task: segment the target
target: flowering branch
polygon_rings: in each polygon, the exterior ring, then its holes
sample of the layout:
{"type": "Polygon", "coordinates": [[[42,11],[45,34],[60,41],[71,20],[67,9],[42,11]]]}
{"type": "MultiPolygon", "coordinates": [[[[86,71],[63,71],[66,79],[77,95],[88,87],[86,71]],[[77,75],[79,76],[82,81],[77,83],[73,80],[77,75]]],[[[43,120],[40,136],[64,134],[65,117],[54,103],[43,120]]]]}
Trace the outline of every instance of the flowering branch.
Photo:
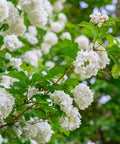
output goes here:
{"type": "MultiPolygon", "coordinates": [[[[14,118],[9,122],[5,124],[0,126],[0,128],[2,128],[9,125],[13,125],[19,117],[29,110],[30,109],[34,108],[32,107],[34,106],[40,102],[41,101],[38,101],[32,105],[29,107],[28,107],[14,118]]],[[[73,65],[71,64],[70,68],[56,81],[53,85],[57,85],[60,80],[72,69],[73,69],[73,65]]],[[[22,104],[18,106],[21,106],[25,104],[28,104],[28,101],[26,101],[22,104]]],[[[49,90],[44,94],[48,94],[50,91],[49,90]]],[[[33,98],[32,96],[31,100],[33,98]]],[[[15,106],[15,108],[16,108],[16,107],[15,106]]],[[[20,121],[19,120],[19,122],[20,122],[20,121]]]]}

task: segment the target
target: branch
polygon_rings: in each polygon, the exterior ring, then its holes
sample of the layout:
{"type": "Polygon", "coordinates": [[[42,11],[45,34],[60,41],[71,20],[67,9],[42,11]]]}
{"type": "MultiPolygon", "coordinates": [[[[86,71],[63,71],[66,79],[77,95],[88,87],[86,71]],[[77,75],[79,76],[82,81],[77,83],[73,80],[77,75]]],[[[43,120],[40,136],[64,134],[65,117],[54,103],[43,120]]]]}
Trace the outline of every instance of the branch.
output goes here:
{"type": "MultiPolygon", "coordinates": [[[[27,108],[19,114],[9,122],[5,124],[0,126],[0,128],[2,128],[9,125],[12,125],[17,122],[15,121],[22,115],[30,109],[34,108],[32,107],[34,106],[40,102],[41,101],[38,101],[32,105],[31,106],[27,108]]],[[[74,68],[73,67],[72,63],[70,67],[55,83],[53,83],[53,85],[57,85],[57,84],[69,71],[74,68]]],[[[50,91],[49,90],[44,94],[48,94],[50,91]]],[[[27,101],[22,104],[21,105],[21,106],[25,104],[26,104],[27,101]]],[[[33,98],[32,96],[31,99],[33,98]]]]}
{"type": "Polygon", "coordinates": [[[15,122],[15,120],[19,118],[19,117],[30,109],[32,109],[33,106],[39,103],[39,101],[38,101],[32,105],[31,106],[27,108],[19,114],[9,122],[5,124],[0,126],[0,128],[2,128],[9,125],[13,125],[15,122]]]}

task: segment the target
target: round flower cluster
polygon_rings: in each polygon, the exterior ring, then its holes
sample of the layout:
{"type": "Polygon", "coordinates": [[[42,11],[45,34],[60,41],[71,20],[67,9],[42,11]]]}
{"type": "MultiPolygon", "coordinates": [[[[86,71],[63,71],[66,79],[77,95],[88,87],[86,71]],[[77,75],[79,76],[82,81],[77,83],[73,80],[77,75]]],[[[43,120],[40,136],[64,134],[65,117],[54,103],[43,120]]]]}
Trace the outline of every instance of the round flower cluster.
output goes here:
{"type": "Polygon", "coordinates": [[[45,36],[43,38],[44,42],[41,44],[42,52],[45,54],[49,53],[50,48],[58,42],[58,38],[56,34],[52,32],[47,32],[45,36]]]}
{"type": "Polygon", "coordinates": [[[100,12],[96,12],[98,13],[95,13],[91,15],[90,14],[91,20],[91,22],[97,24],[98,22],[98,27],[101,27],[104,22],[105,24],[105,20],[106,22],[109,18],[108,15],[104,14],[103,16],[100,12]]]}
{"type": "Polygon", "coordinates": [[[23,61],[24,62],[29,63],[34,66],[37,67],[38,67],[38,62],[42,55],[41,50],[37,49],[39,50],[35,49],[32,49],[34,50],[29,51],[28,50],[25,54],[21,56],[23,61]]]}
{"type": "Polygon", "coordinates": [[[8,51],[12,51],[12,52],[16,50],[18,48],[22,47],[22,42],[18,40],[17,36],[14,34],[12,35],[6,35],[8,36],[4,37],[4,41],[5,47],[6,47],[10,50],[8,51]]]}
{"type": "Polygon", "coordinates": [[[60,37],[62,40],[67,39],[71,40],[71,36],[69,32],[66,32],[62,33],[62,35],[60,37]]]}
{"type": "Polygon", "coordinates": [[[63,3],[67,0],[57,0],[54,4],[53,9],[55,12],[59,12],[60,11],[64,8],[63,3]]]}
{"type": "Polygon", "coordinates": [[[6,0],[1,0],[0,3],[0,22],[1,22],[8,17],[9,9],[8,5],[6,0]]]}
{"type": "Polygon", "coordinates": [[[26,26],[24,24],[24,19],[23,14],[19,15],[19,13],[17,9],[18,8],[15,8],[14,4],[11,2],[5,0],[1,0],[0,3],[0,22],[2,22],[2,24],[7,24],[5,23],[9,24],[9,26],[8,30],[3,32],[3,35],[10,34],[10,35],[15,34],[18,36],[22,36],[26,30],[26,26]]]}
{"type": "Polygon", "coordinates": [[[99,67],[99,63],[100,59],[98,54],[94,51],[84,51],[82,50],[77,53],[77,57],[73,64],[75,67],[75,73],[80,74],[83,79],[85,78],[89,78],[94,75],[96,75],[100,66],[99,67]]]}
{"type": "Polygon", "coordinates": [[[81,123],[80,117],[81,119],[81,117],[77,108],[75,107],[73,107],[72,102],[73,104],[73,99],[67,94],[64,93],[64,91],[57,90],[59,91],[56,91],[52,94],[50,96],[52,100],[53,98],[54,103],[59,105],[62,111],[64,111],[66,114],[66,116],[61,118],[60,121],[59,121],[62,128],[62,129],[67,130],[71,130],[71,131],[79,127],[81,123]]]}
{"type": "Polygon", "coordinates": [[[56,33],[59,33],[60,32],[64,29],[65,25],[65,24],[67,21],[66,15],[62,13],[61,12],[58,16],[58,21],[53,21],[51,18],[50,22],[51,30],[52,31],[56,33]]]}
{"type": "MultiPolygon", "coordinates": [[[[100,65],[100,69],[101,69],[105,68],[108,63],[109,65],[110,59],[108,58],[107,51],[106,53],[105,48],[96,42],[94,45],[94,50],[95,48],[96,52],[99,56],[100,60],[99,65],[100,65]]],[[[89,49],[92,50],[93,48],[93,43],[91,43],[89,49]]]]}
{"type": "Polygon", "coordinates": [[[10,113],[11,112],[13,107],[11,106],[14,105],[14,101],[15,101],[13,96],[7,92],[4,88],[0,88],[0,120],[2,120],[6,118],[10,113]]]}
{"type": "Polygon", "coordinates": [[[93,93],[89,88],[89,87],[84,84],[80,83],[82,84],[80,84],[74,88],[71,92],[73,93],[75,102],[76,102],[79,108],[80,109],[84,110],[86,108],[90,105],[93,100],[93,93]]]}
{"type": "Polygon", "coordinates": [[[65,112],[65,113],[69,113],[70,112],[73,100],[69,95],[64,93],[64,91],[55,91],[54,93],[50,95],[51,99],[53,99],[55,104],[58,104],[60,106],[61,110],[65,112]]]}
{"type": "Polygon", "coordinates": [[[75,37],[75,42],[77,42],[79,47],[79,49],[88,50],[89,48],[89,40],[86,36],[82,35],[80,36],[76,38],[75,37]]]}
{"type": "Polygon", "coordinates": [[[31,23],[36,26],[42,28],[47,24],[48,17],[51,13],[52,11],[52,7],[49,1],[47,0],[20,0],[19,3],[19,4],[24,11],[28,13],[28,17],[31,23]]]}
{"type": "Polygon", "coordinates": [[[46,121],[41,121],[41,122],[33,124],[26,124],[26,126],[24,128],[25,133],[28,139],[31,139],[32,138],[39,143],[45,143],[49,142],[50,139],[52,135],[53,131],[52,132],[50,124],[46,121]]]}
{"type": "Polygon", "coordinates": [[[75,107],[71,107],[71,109],[69,113],[64,117],[62,117],[59,121],[62,128],[62,129],[67,130],[73,131],[73,129],[74,131],[77,127],[78,129],[81,123],[81,119],[80,121],[81,116],[77,108],[75,107]]]}
{"type": "Polygon", "coordinates": [[[89,78],[94,75],[96,75],[99,69],[101,69],[105,68],[108,63],[109,65],[109,61],[110,61],[106,52],[105,53],[105,48],[101,46],[101,45],[96,42],[95,44],[91,43],[89,46],[89,41],[87,37],[83,36],[81,36],[75,39],[75,40],[78,44],[80,49],[82,50],[80,51],[78,51],[76,59],[73,63],[73,64],[75,67],[74,71],[76,71],[74,72],[81,75],[81,79],[88,78],[89,78]]]}
{"type": "Polygon", "coordinates": [[[33,45],[37,44],[38,43],[38,39],[36,37],[37,34],[37,30],[35,26],[29,26],[28,29],[28,33],[27,31],[24,35],[24,38],[26,38],[28,42],[32,44],[33,45]]]}

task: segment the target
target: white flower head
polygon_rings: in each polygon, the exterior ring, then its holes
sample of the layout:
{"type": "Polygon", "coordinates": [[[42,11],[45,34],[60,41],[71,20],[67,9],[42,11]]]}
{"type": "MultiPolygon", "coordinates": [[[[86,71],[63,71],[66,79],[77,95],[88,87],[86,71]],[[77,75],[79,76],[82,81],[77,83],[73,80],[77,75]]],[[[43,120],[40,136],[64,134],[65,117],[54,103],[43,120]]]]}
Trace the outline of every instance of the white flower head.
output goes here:
{"type": "Polygon", "coordinates": [[[58,38],[56,34],[52,32],[47,32],[43,39],[44,39],[44,42],[51,45],[51,46],[55,45],[58,41],[58,38]]]}
{"type": "Polygon", "coordinates": [[[16,20],[14,21],[9,24],[9,28],[7,32],[11,34],[14,34],[18,36],[23,36],[24,32],[25,34],[26,28],[26,27],[24,23],[24,18],[23,13],[22,15],[14,19],[16,20]]]}
{"type": "Polygon", "coordinates": [[[6,0],[0,0],[0,22],[4,22],[2,21],[7,18],[9,14],[9,9],[8,4],[6,0]]]}
{"type": "Polygon", "coordinates": [[[74,88],[71,92],[73,93],[74,99],[80,109],[84,110],[86,108],[92,103],[93,99],[93,93],[89,88],[88,86],[82,83],[80,84],[74,88]]]}
{"type": "Polygon", "coordinates": [[[61,11],[64,7],[62,3],[58,1],[56,1],[53,6],[53,10],[56,12],[57,12],[61,11]]]}
{"type": "Polygon", "coordinates": [[[89,20],[93,23],[97,24],[98,22],[98,27],[101,27],[104,22],[105,24],[105,20],[106,22],[109,18],[108,15],[104,14],[103,16],[100,12],[97,12],[95,13],[91,15],[90,14],[91,20],[89,20]]]}
{"type": "Polygon", "coordinates": [[[34,49],[30,51],[28,51],[23,55],[22,56],[22,60],[25,62],[29,63],[34,66],[37,67],[38,67],[38,62],[42,55],[41,51],[39,50],[34,49]]]}
{"type": "Polygon", "coordinates": [[[22,42],[18,40],[17,36],[14,34],[12,35],[8,35],[5,37],[4,38],[4,42],[5,46],[10,50],[8,51],[14,51],[18,48],[22,47],[22,42]]]}
{"type": "Polygon", "coordinates": [[[64,93],[64,91],[56,90],[58,91],[56,91],[52,94],[50,95],[51,99],[53,99],[55,104],[58,104],[60,106],[61,110],[65,112],[65,113],[69,113],[71,109],[73,100],[68,94],[64,93]]]}
{"type": "Polygon", "coordinates": [[[25,133],[28,139],[31,139],[32,138],[39,143],[45,143],[49,142],[50,139],[52,135],[53,131],[52,132],[50,124],[46,121],[41,120],[41,122],[33,124],[27,124],[24,128],[25,133]]]}
{"type": "MultiPolygon", "coordinates": [[[[96,53],[99,55],[100,61],[99,60],[100,69],[102,69],[106,67],[106,65],[108,65],[110,61],[110,59],[108,57],[107,52],[106,52],[104,47],[98,43],[96,42],[94,46],[95,50],[96,48],[96,53]]],[[[90,49],[93,49],[93,43],[90,44],[90,49]]]]}
{"type": "Polygon", "coordinates": [[[79,47],[79,49],[88,50],[89,46],[89,40],[86,36],[82,35],[83,36],[80,36],[76,38],[75,37],[75,42],[77,42],[79,47]]]}
{"type": "Polygon", "coordinates": [[[65,22],[67,22],[67,18],[65,14],[63,13],[59,13],[58,16],[59,22],[67,23],[65,22]]]}
{"type": "Polygon", "coordinates": [[[77,53],[77,57],[76,59],[73,63],[73,64],[75,67],[74,71],[76,71],[74,72],[81,75],[81,77],[85,78],[89,78],[94,75],[96,75],[100,67],[99,63],[100,61],[99,55],[94,51],[80,51],[77,53]]]}
{"type": "Polygon", "coordinates": [[[38,39],[33,35],[29,33],[25,33],[24,38],[26,38],[29,43],[33,45],[37,44],[38,43],[38,39]]]}
{"type": "Polygon", "coordinates": [[[13,96],[7,92],[4,88],[0,88],[0,120],[7,119],[5,118],[9,115],[12,110],[13,106],[15,102],[15,100],[13,96]]]}
{"type": "Polygon", "coordinates": [[[67,39],[71,40],[71,34],[69,32],[66,32],[62,33],[62,35],[60,37],[62,40],[67,39]]]}
{"type": "Polygon", "coordinates": [[[51,30],[56,33],[58,33],[62,31],[65,26],[64,22],[61,22],[57,21],[55,22],[51,22],[50,26],[51,24],[51,30]]]}
{"type": "Polygon", "coordinates": [[[36,36],[37,35],[37,31],[36,27],[31,25],[31,26],[28,27],[28,31],[31,35],[36,36]]]}
{"type": "Polygon", "coordinates": [[[74,131],[77,127],[78,129],[81,123],[81,119],[80,121],[81,115],[79,113],[78,109],[76,107],[72,107],[70,112],[64,117],[62,117],[59,121],[62,128],[62,129],[67,130],[73,131],[73,129],[74,131]]]}
{"type": "Polygon", "coordinates": [[[41,44],[41,49],[43,53],[44,54],[48,54],[50,50],[51,46],[52,48],[51,44],[49,44],[46,42],[41,44]]]}

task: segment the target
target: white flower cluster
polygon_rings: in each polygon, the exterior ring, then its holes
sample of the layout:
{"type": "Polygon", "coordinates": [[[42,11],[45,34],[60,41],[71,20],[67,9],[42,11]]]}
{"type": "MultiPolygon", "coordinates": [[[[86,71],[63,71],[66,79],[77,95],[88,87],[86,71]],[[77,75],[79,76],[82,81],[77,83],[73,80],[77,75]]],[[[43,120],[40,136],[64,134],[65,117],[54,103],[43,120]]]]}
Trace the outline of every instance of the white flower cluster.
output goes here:
{"type": "Polygon", "coordinates": [[[19,72],[21,70],[20,66],[22,63],[22,59],[21,58],[17,58],[11,57],[12,56],[8,53],[6,53],[5,56],[6,58],[10,60],[10,61],[7,66],[12,66],[18,70],[19,72]]]}
{"type": "Polygon", "coordinates": [[[9,27],[7,31],[2,33],[6,35],[6,32],[8,35],[8,33],[12,35],[12,34],[16,34],[18,36],[22,36],[26,30],[26,26],[24,24],[24,19],[23,14],[19,15],[19,13],[17,9],[18,8],[15,8],[13,3],[5,0],[1,0],[0,3],[0,21],[3,25],[4,23],[7,24],[5,23],[9,24],[9,27]]]}
{"type": "Polygon", "coordinates": [[[96,75],[98,71],[99,67],[99,63],[100,59],[98,54],[94,51],[84,51],[82,50],[77,53],[77,57],[73,64],[75,67],[75,73],[80,74],[82,78],[89,78],[93,75],[96,75]]]}
{"type": "Polygon", "coordinates": [[[71,34],[69,32],[66,32],[62,33],[62,35],[60,37],[62,40],[67,39],[71,40],[71,34]]]}
{"type": "Polygon", "coordinates": [[[23,62],[31,63],[30,64],[36,67],[38,67],[38,62],[40,59],[42,55],[41,50],[37,49],[32,49],[34,50],[28,51],[23,55],[22,56],[21,55],[23,62]]]}
{"type": "Polygon", "coordinates": [[[64,8],[63,3],[67,0],[57,0],[54,4],[53,9],[55,12],[59,12],[60,11],[64,8]]]}
{"type": "Polygon", "coordinates": [[[17,36],[14,34],[12,35],[8,35],[5,37],[4,38],[4,43],[5,47],[7,47],[9,51],[13,51],[12,52],[16,50],[18,48],[22,47],[22,42],[18,40],[17,36]]]}
{"type": "Polygon", "coordinates": [[[75,37],[75,42],[77,42],[79,47],[79,49],[86,50],[90,49],[89,48],[89,40],[86,36],[82,35],[78,37],[76,39],[75,37]]]}
{"type": "Polygon", "coordinates": [[[13,107],[12,106],[14,105],[14,101],[15,101],[13,96],[7,92],[4,88],[0,88],[0,120],[2,120],[6,118],[10,113],[11,112],[13,107]]]}
{"type": "Polygon", "coordinates": [[[50,139],[52,135],[53,131],[52,132],[50,124],[46,121],[41,121],[41,122],[34,124],[26,124],[26,126],[24,128],[27,138],[30,139],[32,138],[39,143],[45,143],[49,142],[50,139]]]}
{"type": "Polygon", "coordinates": [[[81,116],[77,108],[75,107],[71,107],[71,111],[64,117],[62,117],[59,121],[62,128],[62,129],[67,130],[73,131],[73,129],[74,131],[77,127],[78,129],[81,123],[81,119],[80,121],[81,116]]]}
{"type": "Polygon", "coordinates": [[[66,21],[67,23],[67,18],[65,14],[63,13],[59,13],[58,17],[58,21],[53,21],[52,18],[50,22],[51,30],[56,33],[62,32],[61,31],[64,29],[65,25],[66,21]]]}
{"type": "Polygon", "coordinates": [[[76,59],[73,63],[73,64],[75,67],[75,73],[80,74],[82,79],[86,78],[90,78],[91,76],[96,75],[99,69],[101,69],[105,68],[108,63],[109,65],[109,61],[110,61],[108,57],[106,51],[105,53],[105,48],[100,45],[96,42],[95,44],[91,43],[89,46],[89,41],[87,37],[83,36],[82,36],[75,38],[75,42],[77,42],[79,46],[79,49],[82,50],[78,52],[77,55],[76,59]]]}
{"type": "Polygon", "coordinates": [[[73,93],[75,102],[76,102],[79,108],[80,109],[84,110],[86,108],[92,103],[93,99],[93,93],[89,88],[89,87],[82,83],[80,84],[74,88],[71,92],[73,93]]]}
{"type": "Polygon", "coordinates": [[[63,91],[57,90],[59,91],[56,91],[52,94],[50,95],[51,99],[53,99],[55,104],[58,104],[60,106],[61,110],[65,112],[66,113],[66,117],[62,117],[59,122],[60,122],[60,124],[62,128],[62,129],[67,130],[71,130],[71,131],[79,127],[81,123],[80,117],[81,119],[81,117],[79,113],[77,108],[75,107],[73,107],[72,102],[73,104],[73,99],[67,94],[63,93],[65,92],[63,91]]]}
{"type": "Polygon", "coordinates": [[[35,26],[30,26],[29,25],[28,30],[29,31],[24,34],[24,38],[26,38],[30,44],[31,43],[33,45],[37,44],[38,43],[38,39],[36,38],[37,32],[37,30],[35,26]]]}
{"type": "Polygon", "coordinates": [[[8,17],[9,9],[8,5],[6,0],[1,0],[0,3],[0,22],[1,22],[8,17]]]}
{"type": "Polygon", "coordinates": [[[41,44],[42,52],[45,54],[49,53],[50,48],[58,42],[58,38],[56,34],[52,32],[47,32],[45,36],[43,38],[44,42],[41,44]]]}
{"type": "Polygon", "coordinates": [[[55,91],[54,93],[50,95],[51,99],[53,99],[55,104],[58,104],[60,106],[61,110],[65,112],[65,113],[69,113],[70,112],[73,100],[69,95],[64,93],[64,91],[55,91]]]}
{"type": "Polygon", "coordinates": [[[14,82],[19,80],[16,79],[5,75],[4,76],[3,74],[2,79],[0,83],[0,85],[5,87],[6,88],[10,88],[11,84],[12,86],[14,82]]]}
{"type": "Polygon", "coordinates": [[[19,3],[19,4],[24,11],[28,13],[28,17],[31,23],[36,26],[42,28],[47,24],[48,17],[51,13],[52,11],[52,7],[49,1],[47,0],[20,0],[19,3]]]}
{"type": "Polygon", "coordinates": [[[95,13],[91,15],[90,14],[91,20],[91,22],[97,24],[98,22],[98,27],[101,27],[104,22],[105,24],[105,20],[106,22],[109,18],[108,15],[104,14],[103,16],[100,12],[97,12],[95,13]]]}
{"type": "MultiPolygon", "coordinates": [[[[96,50],[96,52],[99,56],[100,60],[99,65],[100,65],[100,69],[101,69],[105,68],[108,63],[109,65],[110,59],[108,58],[107,51],[106,53],[105,48],[96,42],[94,46],[94,47],[96,50]]],[[[89,48],[90,50],[93,49],[93,43],[91,43],[89,48]]]]}
{"type": "Polygon", "coordinates": [[[18,36],[23,36],[23,34],[24,34],[26,30],[26,26],[24,24],[24,17],[22,13],[21,15],[14,19],[16,20],[9,24],[9,26],[8,33],[12,34],[16,34],[18,36]]]}

